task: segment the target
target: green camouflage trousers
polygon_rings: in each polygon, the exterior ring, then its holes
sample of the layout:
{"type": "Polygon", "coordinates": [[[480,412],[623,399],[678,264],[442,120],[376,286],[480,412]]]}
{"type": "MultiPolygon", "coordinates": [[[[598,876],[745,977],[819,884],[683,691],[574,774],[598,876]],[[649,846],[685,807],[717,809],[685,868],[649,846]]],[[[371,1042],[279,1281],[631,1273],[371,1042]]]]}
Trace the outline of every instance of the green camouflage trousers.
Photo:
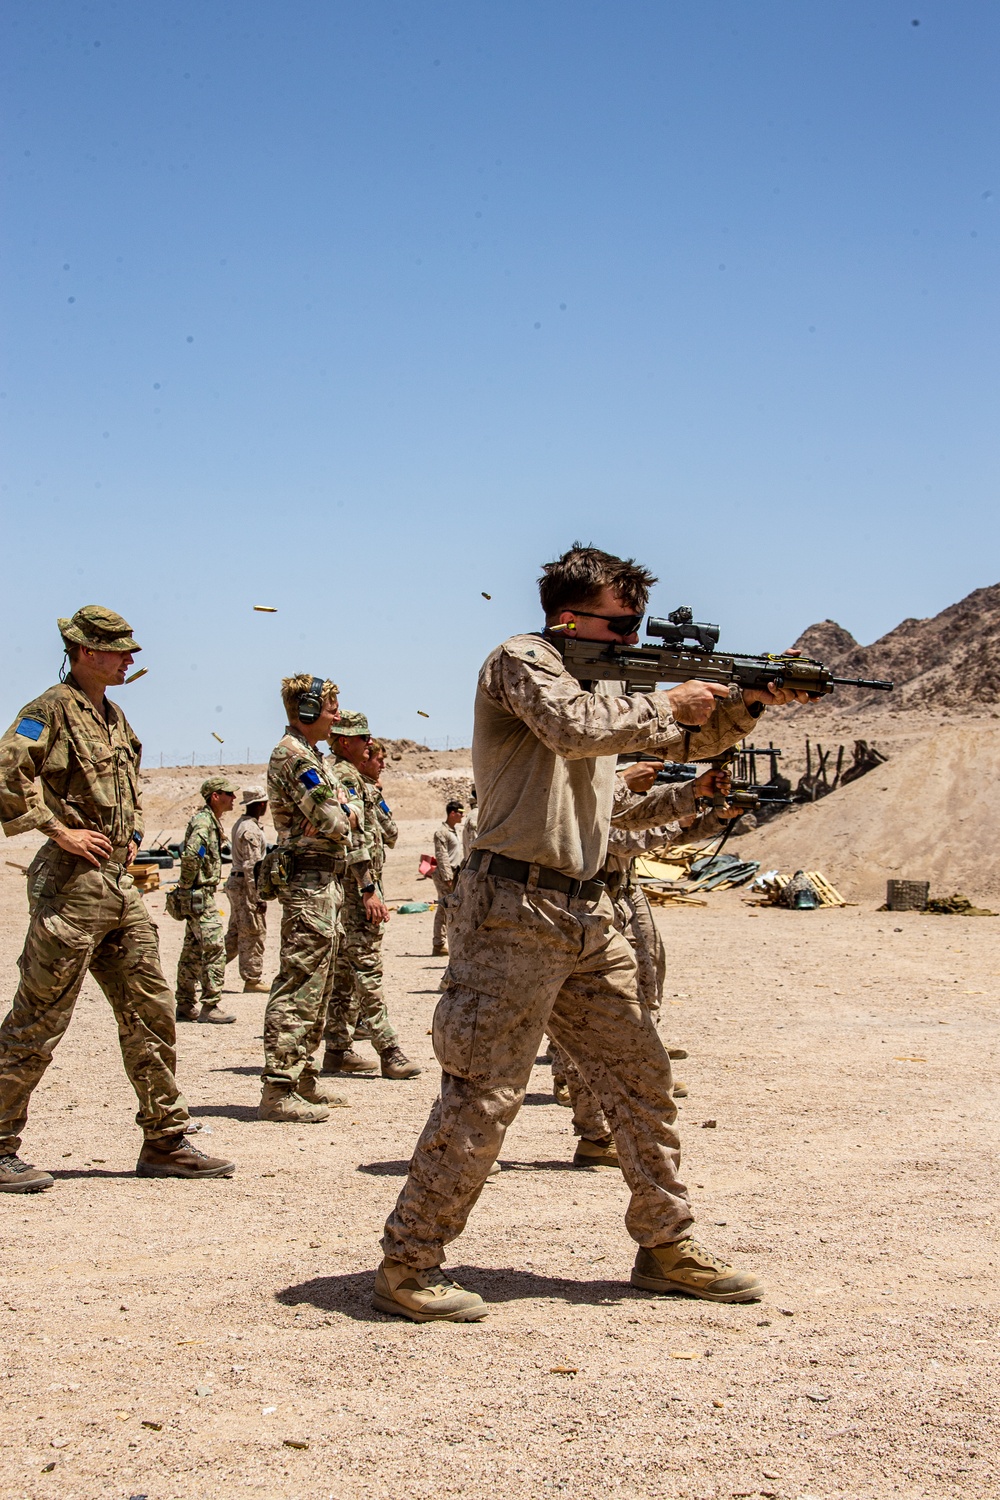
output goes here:
{"type": "MultiPolygon", "coordinates": [[[[637,965],[637,987],[639,1003],[657,1017],[661,1006],[666,970],[666,951],[646,895],[637,882],[624,885],[614,905],[616,925],[632,946],[637,965]]],[[[612,1131],[597,1099],[584,1082],[576,1066],[566,1053],[555,1046],[559,1066],[568,1088],[573,1109],[573,1128],[576,1135],[593,1141],[606,1140],[612,1131]]],[[[554,1075],[558,1066],[554,1061],[554,1075]]]]}
{"type": "Polygon", "coordinates": [[[448,906],[449,962],[445,990],[433,1016],[433,1047],[443,1070],[440,1093],[415,1149],[406,1182],[387,1224],[382,1242],[386,1255],[419,1269],[441,1264],[447,1244],[460,1234],[521,1103],[544,1030],[569,1054],[606,1113],[631,1195],[625,1223],[637,1243],[650,1248],[684,1238],[694,1218],[685,1188],[678,1176],[680,1157],[670,1063],[647,1010],[637,1002],[635,954],[615,925],[608,895],[592,902],[467,870],[462,872],[448,906]]]}
{"type": "Polygon", "coordinates": [[[265,1011],[263,1036],[265,1061],[262,1079],[280,1086],[295,1088],[304,1072],[317,1072],[312,1057],[322,1037],[333,980],[338,941],[339,913],[343,898],[341,876],[320,870],[297,873],[279,896],[282,908],[279,973],[273,982],[265,1011]]]}
{"type": "Polygon", "coordinates": [[[161,971],[156,934],[142,901],[121,864],[105,863],[99,870],[47,843],[33,860],[29,872],[30,923],[19,963],[21,978],[9,1012],[0,1028],[0,1154],[17,1152],[26,1122],[29,1101],[70,1021],[83,980],[90,970],[115,1013],[125,1070],[139,1100],[136,1122],[149,1140],[183,1133],[189,1113],[175,1081],[175,1030],[173,998],[161,971]]]}
{"type": "Polygon", "coordinates": [[[266,912],[258,911],[256,903],[247,901],[245,879],[233,874],[227,883],[226,892],[230,902],[230,918],[225,937],[225,960],[227,964],[239,955],[239,976],[245,981],[258,981],[262,978],[266,932],[266,912]]]}
{"type": "Polygon", "coordinates": [[[352,875],[345,880],[344,903],[341,912],[341,932],[324,1034],[326,1045],[333,1050],[347,1050],[355,1037],[370,1040],[379,1054],[398,1043],[398,1037],[388,1018],[383,992],[382,925],[368,922],[363,901],[352,875]]]}
{"type": "Polygon", "coordinates": [[[202,1003],[209,1006],[218,1004],[223,990],[226,959],[222,922],[216,903],[216,887],[200,887],[204,894],[205,906],[202,914],[186,918],[184,941],[177,967],[176,996],[178,1005],[190,1006],[194,1003],[200,982],[202,1003]]]}

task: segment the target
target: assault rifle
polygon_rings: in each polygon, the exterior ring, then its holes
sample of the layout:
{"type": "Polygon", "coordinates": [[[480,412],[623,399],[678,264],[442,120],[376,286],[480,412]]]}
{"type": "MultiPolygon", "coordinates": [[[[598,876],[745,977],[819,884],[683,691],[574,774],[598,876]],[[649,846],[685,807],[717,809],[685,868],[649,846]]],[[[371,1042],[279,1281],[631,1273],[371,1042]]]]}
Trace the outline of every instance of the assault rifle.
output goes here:
{"type": "MultiPolygon", "coordinates": [[[[771,807],[792,805],[792,798],[786,794],[787,783],[772,784],[734,778],[729,793],[724,796],[720,794],[711,799],[716,809],[729,805],[738,807],[745,812],[758,812],[762,806],[771,807]]],[[[658,784],[681,784],[695,779],[707,767],[729,770],[736,757],[747,752],[734,749],[721,756],[709,760],[700,765],[693,763],[663,763],[657,773],[656,780],[658,784]]],[[[618,756],[618,764],[639,763],[660,763],[659,757],[642,753],[629,753],[618,756]]],[[[769,751],[757,751],[756,754],[769,754],[769,751]]]]}
{"type": "Polygon", "coordinates": [[[817,699],[832,692],[836,685],[883,691],[892,691],[893,682],[839,677],[814,659],[787,654],[718,653],[715,649],[720,633],[717,625],[694,622],[690,607],[675,609],[666,619],[651,617],[647,624],[647,635],[661,639],[663,645],[625,645],[586,640],[567,633],[554,634],[551,629],[544,634],[560,649],[566,669],[583,683],[601,680],[622,681],[629,693],[653,692],[660,684],[694,681],[761,689],[773,683],[817,699]]]}

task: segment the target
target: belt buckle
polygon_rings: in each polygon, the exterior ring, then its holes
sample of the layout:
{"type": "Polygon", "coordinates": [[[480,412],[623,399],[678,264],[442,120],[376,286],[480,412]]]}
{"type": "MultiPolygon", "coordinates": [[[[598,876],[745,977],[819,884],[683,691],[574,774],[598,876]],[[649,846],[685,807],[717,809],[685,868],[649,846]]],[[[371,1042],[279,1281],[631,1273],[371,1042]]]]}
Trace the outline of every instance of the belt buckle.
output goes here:
{"type": "Polygon", "coordinates": [[[583,886],[583,881],[571,877],[569,893],[570,899],[577,899],[583,886]]]}

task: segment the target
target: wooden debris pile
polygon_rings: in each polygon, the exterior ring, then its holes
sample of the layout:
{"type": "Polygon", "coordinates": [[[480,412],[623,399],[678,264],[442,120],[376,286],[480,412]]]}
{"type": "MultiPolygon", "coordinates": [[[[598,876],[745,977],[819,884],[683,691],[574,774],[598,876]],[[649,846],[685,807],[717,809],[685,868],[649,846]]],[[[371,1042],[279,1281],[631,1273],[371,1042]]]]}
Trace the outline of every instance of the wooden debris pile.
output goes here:
{"type": "MultiPolygon", "coordinates": [[[[750,893],[760,898],[747,903],[758,906],[781,905],[782,893],[793,877],[772,871],[758,877],[753,883],[750,893]]],[[[848,903],[824,876],[820,871],[806,871],[804,873],[814,889],[822,907],[846,907],[848,903]]]]}

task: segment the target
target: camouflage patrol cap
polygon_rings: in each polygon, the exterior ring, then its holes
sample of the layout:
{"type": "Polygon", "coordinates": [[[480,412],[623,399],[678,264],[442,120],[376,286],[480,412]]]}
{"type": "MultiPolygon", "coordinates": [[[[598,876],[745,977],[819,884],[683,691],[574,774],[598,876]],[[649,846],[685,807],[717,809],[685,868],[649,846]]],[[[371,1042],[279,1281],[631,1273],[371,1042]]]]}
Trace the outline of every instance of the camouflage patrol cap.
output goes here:
{"type": "Polygon", "coordinates": [[[370,729],[366,714],[354,711],[342,711],[334,732],[336,737],[343,736],[348,737],[359,736],[370,737],[370,729]]]}
{"type": "Polygon", "coordinates": [[[206,779],[200,786],[200,795],[207,801],[212,794],[218,792],[236,795],[240,789],[234,783],[225,776],[217,775],[206,779]]]}
{"type": "Polygon", "coordinates": [[[66,645],[81,645],[93,650],[138,652],[141,648],[132,637],[132,628],[122,616],[101,606],[87,605],[78,610],[71,619],[60,618],[57,622],[60,633],[66,645]]]}
{"type": "Polygon", "coordinates": [[[267,791],[259,787],[251,787],[243,790],[241,794],[241,800],[243,805],[247,807],[259,803],[266,802],[268,799],[267,791]]]}

